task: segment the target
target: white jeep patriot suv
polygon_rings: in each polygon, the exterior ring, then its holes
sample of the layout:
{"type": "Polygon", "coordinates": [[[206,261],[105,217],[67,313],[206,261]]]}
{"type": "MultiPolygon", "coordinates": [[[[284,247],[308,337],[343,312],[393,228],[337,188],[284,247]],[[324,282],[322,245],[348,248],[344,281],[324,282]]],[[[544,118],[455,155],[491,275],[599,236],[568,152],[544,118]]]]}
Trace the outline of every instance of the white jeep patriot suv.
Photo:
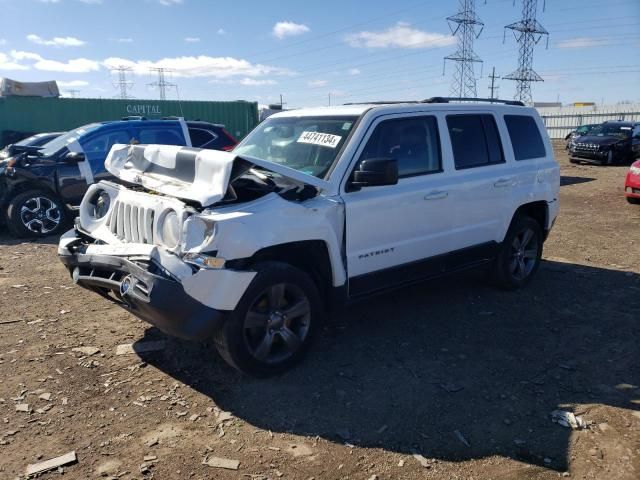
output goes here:
{"type": "Polygon", "coordinates": [[[59,254],[76,283],[120,304],[130,312],[171,335],[194,340],[214,339],[221,356],[240,371],[261,375],[284,371],[302,358],[329,307],[389,289],[473,267],[487,267],[498,284],[511,290],[525,286],[539,267],[544,242],[557,216],[560,174],[548,136],[536,111],[515,102],[489,103],[454,103],[445,97],[416,102],[357,105],[288,111],[273,116],[256,127],[231,153],[172,146],[114,146],[105,164],[121,183],[103,182],[93,185],[84,198],[75,228],[60,239],[59,254]]]}

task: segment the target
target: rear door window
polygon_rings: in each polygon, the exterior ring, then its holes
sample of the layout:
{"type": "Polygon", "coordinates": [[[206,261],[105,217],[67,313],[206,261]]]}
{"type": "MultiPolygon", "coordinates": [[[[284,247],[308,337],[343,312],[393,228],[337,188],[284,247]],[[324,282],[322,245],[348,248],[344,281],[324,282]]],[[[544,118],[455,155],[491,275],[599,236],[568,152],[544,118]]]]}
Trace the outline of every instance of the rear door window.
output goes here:
{"type": "Polygon", "coordinates": [[[170,145],[182,146],[185,145],[185,140],[182,133],[178,128],[162,127],[140,127],[137,132],[137,139],[140,144],[147,144],[170,145]]]}
{"type": "Polygon", "coordinates": [[[464,114],[447,116],[447,124],[451,141],[456,169],[465,169],[504,163],[504,154],[499,134],[494,117],[488,114],[464,114]]]}
{"type": "Polygon", "coordinates": [[[541,158],[546,156],[546,152],[543,140],[536,122],[533,117],[522,115],[505,115],[504,118],[510,137],[514,152],[515,159],[519,161],[537,158],[541,158]]]}

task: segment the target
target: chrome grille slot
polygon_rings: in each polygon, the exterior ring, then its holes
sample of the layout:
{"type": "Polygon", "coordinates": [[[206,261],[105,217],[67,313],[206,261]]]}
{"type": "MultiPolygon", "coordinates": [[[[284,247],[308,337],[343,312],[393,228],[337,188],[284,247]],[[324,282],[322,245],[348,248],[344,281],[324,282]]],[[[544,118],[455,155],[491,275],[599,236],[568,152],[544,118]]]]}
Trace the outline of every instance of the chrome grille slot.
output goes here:
{"type": "Polygon", "coordinates": [[[155,216],[153,209],[127,203],[120,201],[116,201],[112,209],[107,225],[110,231],[120,240],[126,243],[136,243],[153,244],[153,231],[155,216]]]}

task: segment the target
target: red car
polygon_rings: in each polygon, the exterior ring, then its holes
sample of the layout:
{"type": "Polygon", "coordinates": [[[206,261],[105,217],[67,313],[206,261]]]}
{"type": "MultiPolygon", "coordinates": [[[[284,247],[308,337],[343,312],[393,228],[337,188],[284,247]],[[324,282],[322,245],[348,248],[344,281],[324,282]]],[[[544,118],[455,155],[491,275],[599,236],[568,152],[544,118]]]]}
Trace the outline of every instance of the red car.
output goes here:
{"type": "Polygon", "coordinates": [[[640,204],[640,160],[638,160],[634,163],[633,163],[628,174],[626,178],[625,187],[625,194],[628,202],[634,204],[640,204]]]}

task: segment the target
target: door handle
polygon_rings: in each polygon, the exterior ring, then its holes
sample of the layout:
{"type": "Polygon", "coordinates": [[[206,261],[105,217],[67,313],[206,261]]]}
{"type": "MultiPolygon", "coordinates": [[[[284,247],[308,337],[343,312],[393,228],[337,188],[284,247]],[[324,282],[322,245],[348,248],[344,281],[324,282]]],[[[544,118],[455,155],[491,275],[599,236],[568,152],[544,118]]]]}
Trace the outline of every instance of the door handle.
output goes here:
{"type": "Polygon", "coordinates": [[[500,179],[494,183],[494,187],[497,188],[502,188],[509,187],[513,185],[513,183],[512,179],[506,179],[502,178],[504,179],[500,179]]]}
{"type": "Polygon", "coordinates": [[[448,192],[446,191],[433,191],[426,195],[425,194],[424,200],[436,200],[443,199],[448,197],[448,192]]]}

